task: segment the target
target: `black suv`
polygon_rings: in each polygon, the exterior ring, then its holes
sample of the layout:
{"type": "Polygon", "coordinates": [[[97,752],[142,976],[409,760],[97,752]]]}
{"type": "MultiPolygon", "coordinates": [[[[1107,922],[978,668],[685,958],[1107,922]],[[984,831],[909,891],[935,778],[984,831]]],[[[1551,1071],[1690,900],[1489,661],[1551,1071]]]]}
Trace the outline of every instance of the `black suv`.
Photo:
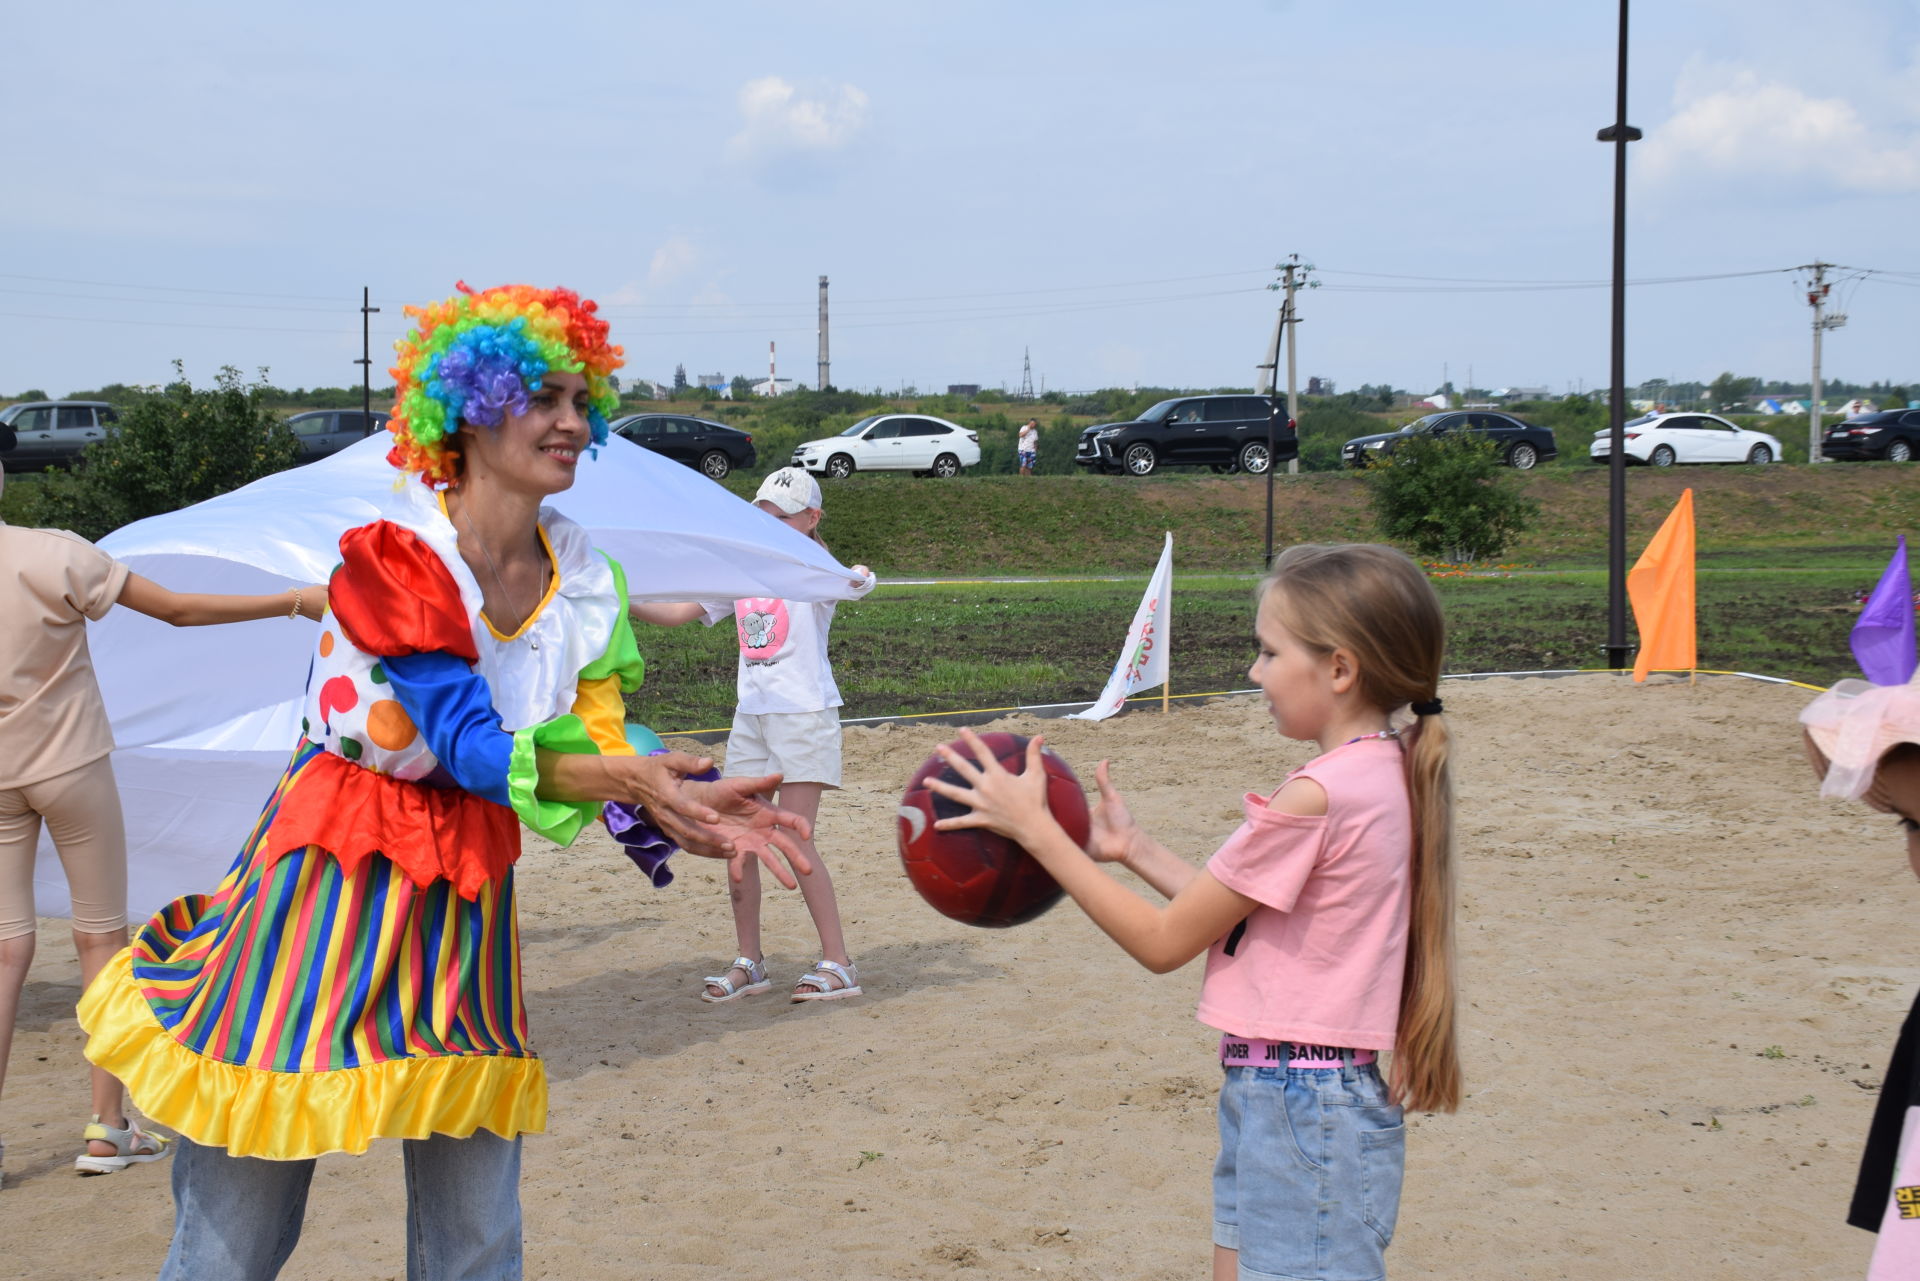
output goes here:
{"type": "Polygon", "coordinates": [[[1522,471],[1557,457],[1557,447],[1551,431],[1506,414],[1475,411],[1430,414],[1397,431],[1349,439],[1342,447],[1342,462],[1351,467],[1364,467],[1392,454],[1397,445],[1417,435],[1444,436],[1453,435],[1493,443],[1502,462],[1522,471]]]}
{"type": "Polygon", "coordinates": [[[715,481],[722,480],[735,468],[752,468],[758,460],[750,434],[724,424],[678,415],[647,414],[624,417],[610,424],[610,431],[650,450],[696,468],[715,481]]]}
{"type": "Polygon", "coordinates": [[[1268,455],[1270,403],[1267,397],[1248,395],[1207,395],[1169,399],[1152,406],[1134,421],[1091,425],[1080,434],[1075,464],[1107,474],[1149,475],[1162,465],[1209,465],[1216,471],[1236,470],[1262,475],[1274,461],[1286,462],[1298,456],[1295,428],[1284,416],[1274,425],[1273,458],[1268,455]]]}

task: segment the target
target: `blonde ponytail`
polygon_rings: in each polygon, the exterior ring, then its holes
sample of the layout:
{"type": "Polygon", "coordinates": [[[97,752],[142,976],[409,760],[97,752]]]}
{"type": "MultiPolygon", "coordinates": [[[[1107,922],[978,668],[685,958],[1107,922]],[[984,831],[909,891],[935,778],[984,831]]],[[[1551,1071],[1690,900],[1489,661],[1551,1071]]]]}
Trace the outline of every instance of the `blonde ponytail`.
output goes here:
{"type": "Polygon", "coordinates": [[[1414,833],[1408,946],[1391,1080],[1394,1095],[1412,1110],[1450,1113],[1459,1106],[1462,1084],[1456,1029],[1455,934],[1455,881],[1453,847],[1453,789],[1449,759],[1451,736],[1441,715],[1421,716],[1403,738],[1414,833]]]}

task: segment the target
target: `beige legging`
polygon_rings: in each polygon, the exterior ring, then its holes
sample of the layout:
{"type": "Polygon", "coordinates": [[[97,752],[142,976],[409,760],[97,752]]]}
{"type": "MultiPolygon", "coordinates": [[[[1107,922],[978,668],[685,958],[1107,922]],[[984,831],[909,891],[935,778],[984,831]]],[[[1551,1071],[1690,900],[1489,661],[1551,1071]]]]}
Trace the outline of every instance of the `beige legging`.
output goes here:
{"type": "Polygon", "coordinates": [[[36,928],[33,880],[36,847],[43,820],[61,861],[69,887],[72,929],[82,933],[108,933],[126,927],[127,865],[124,820],[109,756],[93,762],[36,784],[0,790],[0,941],[32,934],[36,928]]]}

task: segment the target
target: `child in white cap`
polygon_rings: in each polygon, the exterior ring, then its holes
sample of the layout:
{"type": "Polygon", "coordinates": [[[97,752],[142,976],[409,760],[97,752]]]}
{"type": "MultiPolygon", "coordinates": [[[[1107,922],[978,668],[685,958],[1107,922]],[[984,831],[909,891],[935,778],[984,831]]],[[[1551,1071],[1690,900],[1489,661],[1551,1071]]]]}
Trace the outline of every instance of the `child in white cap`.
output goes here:
{"type": "MultiPolygon", "coordinates": [[[[1874,809],[1897,816],[1911,867],[1920,877],[1920,683],[1881,686],[1846,679],[1818,697],[1800,714],[1810,758],[1822,782],[1822,795],[1862,800],[1874,809]]],[[[1847,1222],[1878,1234],[1868,1281],[1890,1281],[1920,1277],[1920,1002],[1918,998],[1901,1029],[1869,1131],[1847,1222]]]]}
{"type": "MultiPolygon", "coordinates": [[[[779,807],[815,820],[823,791],[841,785],[840,695],[826,649],[836,602],[803,602],[772,598],[751,598],[721,603],[636,603],[629,608],[638,620],[671,627],[698,619],[710,626],[729,616],[736,621],[739,650],[736,712],[727,744],[725,776],[783,775],[777,794],[779,807]]],[[[797,879],[820,939],[822,959],[794,983],[792,1002],[844,999],[862,994],[857,970],[848,953],[830,875],[811,840],[801,843],[812,870],[797,879]]],[[[725,973],[704,978],[700,999],[716,1004],[770,990],[761,941],[759,873],[750,866],[741,882],[729,886],[739,954],[725,973]]],[[[768,474],[755,496],[756,507],[817,542],[823,511],[819,482],[801,468],[787,467],[768,474]]],[[[878,579],[864,566],[854,566],[856,598],[872,590],[878,579]]]]}

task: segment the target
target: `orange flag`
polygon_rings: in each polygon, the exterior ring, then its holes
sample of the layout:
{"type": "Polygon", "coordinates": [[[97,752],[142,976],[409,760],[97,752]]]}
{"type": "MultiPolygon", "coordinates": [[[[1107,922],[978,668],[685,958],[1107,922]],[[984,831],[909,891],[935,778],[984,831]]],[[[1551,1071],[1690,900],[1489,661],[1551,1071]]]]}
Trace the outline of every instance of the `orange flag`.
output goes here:
{"type": "Polygon", "coordinates": [[[1692,489],[1687,488],[1628,576],[1627,589],[1641,640],[1633,674],[1636,682],[1643,682],[1651,669],[1693,671],[1697,666],[1697,643],[1695,619],[1695,536],[1692,489]]]}

